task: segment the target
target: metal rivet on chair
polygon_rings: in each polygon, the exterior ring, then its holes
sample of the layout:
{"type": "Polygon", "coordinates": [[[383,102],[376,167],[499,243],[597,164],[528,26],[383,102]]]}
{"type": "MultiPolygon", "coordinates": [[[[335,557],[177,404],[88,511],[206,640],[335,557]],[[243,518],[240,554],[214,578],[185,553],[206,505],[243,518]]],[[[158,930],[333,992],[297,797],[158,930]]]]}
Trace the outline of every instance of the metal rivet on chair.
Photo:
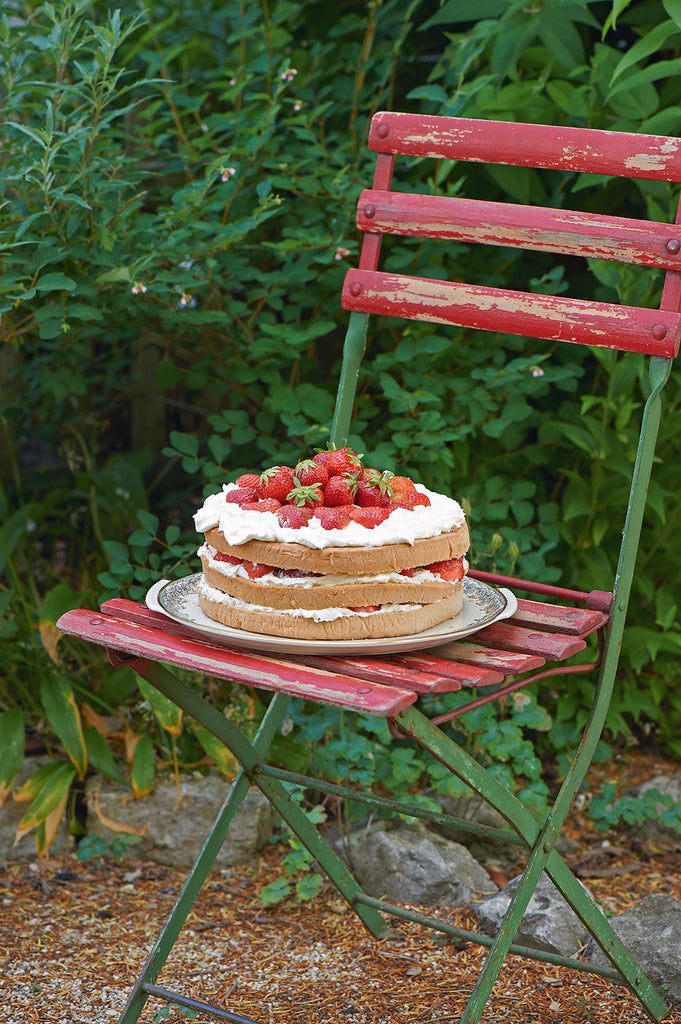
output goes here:
{"type": "Polygon", "coordinates": [[[375,216],[376,210],[375,206],[373,204],[369,204],[365,206],[363,211],[365,216],[368,218],[372,218],[375,216]]]}
{"type": "Polygon", "coordinates": [[[674,238],[668,241],[666,245],[666,249],[670,255],[674,255],[678,254],[681,249],[681,240],[674,238]]]}
{"type": "Polygon", "coordinates": [[[659,324],[652,328],[651,332],[654,339],[659,341],[663,340],[666,336],[667,333],[665,325],[659,324]]]}
{"type": "Polygon", "coordinates": [[[362,285],[358,282],[353,282],[350,286],[350,293],[354,298],[360,295],[362,291],[362,285]]]}
{"type": "Polygon", "coordinates": [[[389,125],[382,124],[377,128],[377,133],[378,137],[383,139],[387,137],[389,133],[389,125]]]}

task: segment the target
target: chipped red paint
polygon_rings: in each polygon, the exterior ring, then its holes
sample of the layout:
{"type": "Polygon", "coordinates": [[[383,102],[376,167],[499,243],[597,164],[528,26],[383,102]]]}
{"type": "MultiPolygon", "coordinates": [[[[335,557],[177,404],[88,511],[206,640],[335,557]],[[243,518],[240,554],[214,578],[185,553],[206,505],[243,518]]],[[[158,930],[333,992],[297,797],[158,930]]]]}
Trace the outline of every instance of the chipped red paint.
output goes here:
{"type": "Polygon", "coordinates": [[[432,196],[408,193],[363,190],[357,205],[357,225],[361,231],[400,235],[414,235],[494,245],[511,246],[652,266],[677,271],[681,270],[681,228],[675,225],[574,211],[485,201],[455,197],[432,196]]]}
{"type": "Polygon", "coordinates": [[[351,270],[346,275],[342,295],[344,309],[432,322],[527,336],[668,357],[677,354],[681,335],[680,313],[522,292],[373,271],[351,270]]]}
{"type": "Polygon", "coordinates": [[[676,138],[599,130],[433,116],[379,112],[372,119],[369,137],[369,148],[383,154],[401,154],[441,159],[496,163],[681,182],[681,140],[676,138]]]}

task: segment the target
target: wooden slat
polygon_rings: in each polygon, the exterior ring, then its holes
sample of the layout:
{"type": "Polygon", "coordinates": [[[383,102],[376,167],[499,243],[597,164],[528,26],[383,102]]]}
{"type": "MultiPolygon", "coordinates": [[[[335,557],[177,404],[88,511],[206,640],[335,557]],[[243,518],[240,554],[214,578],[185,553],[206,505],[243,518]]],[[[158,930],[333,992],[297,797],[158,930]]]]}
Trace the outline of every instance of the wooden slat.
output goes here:
{"type": "Polygon", "coordinates": [[[415,702],[416,694],[412,691],[375,684],[336,673],[325,671],[180,636],[84,609],[77,609],[64,614],[57,623],[57,628],[63,633],[96,643],[113,650],[127,653],[141,658],[175,665],[218,678],[227,678],[255,687],[377,716],[390,716],[415,702]]]}
{"type": "Polygon", "coordinates": [[[369,148],[375,152],[547,168],[669,181],[681,181],[681,140],[664,136],[564,127],[387,112],[378,112],[372,119],[369,136],[369,148]]]}
{"type": "Polygon", "coordinates": [[[660,267],[672,270],[681,270],[681,249],[678,226],[590,213],[452,197],[434,196],[367,189],[362,192],[357,207],[357,224],[361,231],[465,241],[481,244],[511,246],[660,267]],[[672,242],[671,253],[666,246],[672,242]]]}
{"type": "Polygon", "coordinates": [[[451,687],[458,690],[462,687],[485,686],[493,685],[503,681],[504,674],[497,670],[486,665],[473,665],[437,657],[430,651],[419,651],[411,653],[395,655],[391,658],[397,663],[419,671],[431,672],[447,676],[458,685],[451,687]]]}
{"type": "Polygon", "coordinates": [[[460,689],[460,683],[449,674],[433,670],[422,670],[416,666],[412,666],[374,657],[345,657],[303,656],[293,655],[290,660],[384,684],[412,690],[417,693],[452,692],[460,689]]]}
{"type": "Polygon", "coordinates": [[[485,646],[489,645],[495,648],[539,656],[554,661],[562,661],[584,649],[586,645],[585,641],[575,637],[554,633],[546,633],[511,624],[509,621],[501,621],[484,628],[476,634],[476,640],[485,646]]]}
{"type": "Polygon", "coordinates": [[[351,269],[346,275],[342,295],[342,304],[345,309],[433,322],[534,337],[669,357],[677,355],[681,333],[681,316],[677,313],[553,296],[549,296],[387,273],[351,269]]]}
{"type": "Polygon", "coordinates": [[[433,649],[432,653],[441,658],[450,658],[454,661],[483,666],[490,669],[499,671],[504,675],[518,675],[542,667],[546,662],[546,658],[542,656],[500,649],[477,642],[477,635],[470,641],[457,641],[433,649]]]}
{"type": "Polygon", "coordinates": [[[535,627],[542,630],[546,630],[584,637],[606,623],[609,616],[603,612],[586,609],[547,604],[523,599],[519,599],[517,611],[509,621],[515,624],[535,627]]]}

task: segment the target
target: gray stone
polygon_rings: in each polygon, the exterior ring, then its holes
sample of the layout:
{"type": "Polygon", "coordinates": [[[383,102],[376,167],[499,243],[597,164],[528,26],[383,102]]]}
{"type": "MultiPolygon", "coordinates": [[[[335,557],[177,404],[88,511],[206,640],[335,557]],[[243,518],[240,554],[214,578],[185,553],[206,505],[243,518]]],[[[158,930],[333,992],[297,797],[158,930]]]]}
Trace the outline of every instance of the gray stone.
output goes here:
{"type": "MultiPolygon", "coordinates": [[[[36,844],[35,831],[28,833],[14,846],[16,832],[23,817],[29,807],[28,803],[14,801],[13,794],[39,769],[54,760],[46,756],[37,756],[25,759],[15,779],[11,790],[0,810],[0,858],[6,858],[10,856],[36,856],[36,844]]],[[[73,840],[69,834],[65,816],[60,825],[55,839],[50,848],[50,854],[61,854],[73,848],[73,840]]]]}
{"type": "MultiPolygon", "coordinates": [[[[543,873],[529,903],[514,940],[516,944],[535,949],[572,957],[583,944],[586,934],[584,927],[549,878],[543,873]]],[[[518,889],[521,876],[517,876],[501,891],[488,897],[483,897],[473,903],[471,908],[479,919],[483,934],[496,935],[512,897],[518,889]]]]}
{"type": "MultiPolygon", "coordinates": [[[[612,928],[628,949],[653,984],[672,1005],[681,1005],[681,902],[668,894],[656,893],[645,897],[636,905],[610,921],[612,928]]],[[[591,961],[595,966],[610,967],[610,963],[601,949],[593,941],[590,945],[591,961]]]]}
{"type": "MultiPolygon", "coordinates": [[[[85,787],[88,807],[87,831],[110,838],[115,834],[102,823],[96,812],[96,804],[105,818],[146,831],[140,842],[130,846],[126,854],[135,859],[146,859],[172,867],[187,867],[193,864],[229,790],[229,783],[215,771],[204,777],[181,776],[180,793],[174,780],[159,780],[151,794],[141,799],[131,798],[130,791],[112,782],[93,780],[85,787]]],[[[214,864],[220,868],[248,862],[271,838],[275,815],[267,799],[255,788],[250,788],[214,864]]]]}
{"type": "Polygon", "coordinates": [[[354,841],[351,848],[352,866],[361,884],[370,895],[390,900],[427,906],[462,906],[468,904],[476,893],[494,891],[496,887],[485,870],[477,863],[465,847],[436,835],[422,826],[411,827],[401,826],[395,829],[378,829],[354,841]]]}

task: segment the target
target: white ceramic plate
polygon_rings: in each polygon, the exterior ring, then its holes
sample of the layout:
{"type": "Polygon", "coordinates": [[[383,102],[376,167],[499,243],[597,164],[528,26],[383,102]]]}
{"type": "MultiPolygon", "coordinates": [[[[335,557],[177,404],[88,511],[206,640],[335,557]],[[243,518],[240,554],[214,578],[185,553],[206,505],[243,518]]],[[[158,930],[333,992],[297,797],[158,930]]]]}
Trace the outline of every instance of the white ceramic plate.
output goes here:
{"type": "Polygon", "coordinates": [[[196,587],[203,574],[194,574],[175,581],[160,580],[146,594],[146,604],[151,610],[160,612],[218,643],[271,653],[345,655],[362,655],[383,654],[430,648],[465,637],[492,623],[512,616],[517,609],[517,601],[512,592],[502,588],[498,589],[474,579],[465,576],[463,608],[459,615],[419,633],[395,637],[360,640],[314,641],[265,635],[226,626],[206,616],[199,606],[196,587]]]}

